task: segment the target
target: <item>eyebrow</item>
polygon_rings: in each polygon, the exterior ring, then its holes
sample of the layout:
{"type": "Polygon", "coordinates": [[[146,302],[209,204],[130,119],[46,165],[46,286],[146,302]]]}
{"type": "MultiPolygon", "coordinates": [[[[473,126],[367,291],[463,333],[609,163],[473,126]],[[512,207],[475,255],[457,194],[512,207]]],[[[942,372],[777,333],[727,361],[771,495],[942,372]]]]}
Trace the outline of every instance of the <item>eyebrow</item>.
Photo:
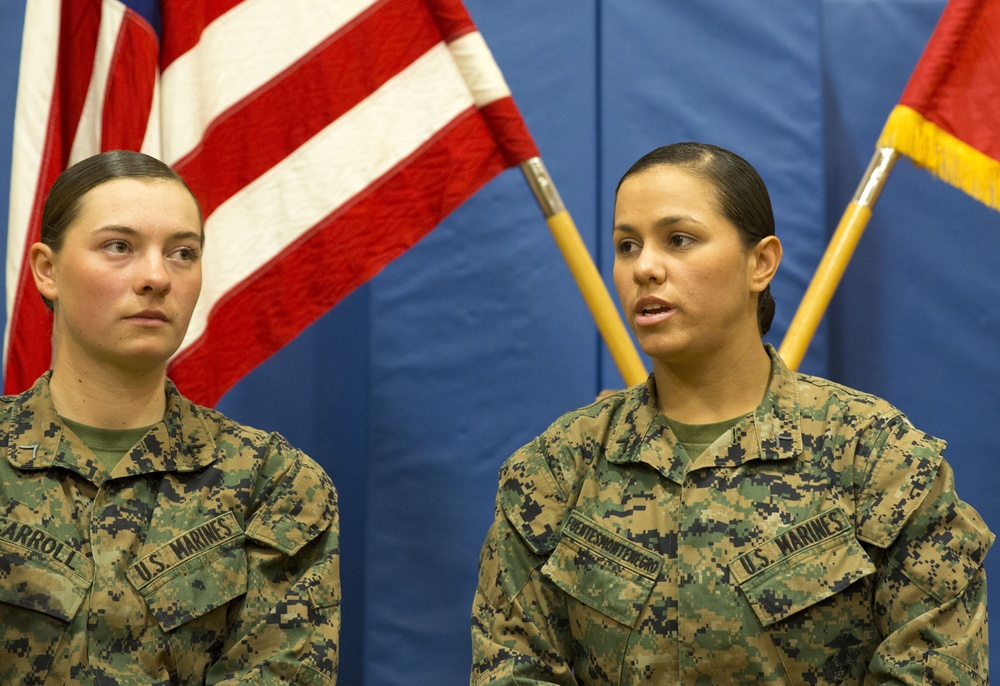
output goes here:
{"type": "MultiPolygon", "coordinates": [[[[132,237],[141,235],[139,231],[129,226],[121,225],[108,225],[98,229],[93,233],[97,234],[110,233],[108,234],[124,235],[132,237]]],[[[174,240],[179,239],[181,240],[190,239],[196,240],[200,245],[204,242],[203,234],[191,231],[179,231],[171,234],[170,238],[174,240]]]]}
{"type": "MultiPolygon", "coordinates": [[[[663,229],[668,228],[682,222],[688,222],[699,225],[704,225],[690,215],[670,215],[659,219],[655,221],[653,227],[656,229],[663,229]]],[[[621,224],[613,226],[613,231],[622,231],[635,230],[631,224],[621,224]]]]}

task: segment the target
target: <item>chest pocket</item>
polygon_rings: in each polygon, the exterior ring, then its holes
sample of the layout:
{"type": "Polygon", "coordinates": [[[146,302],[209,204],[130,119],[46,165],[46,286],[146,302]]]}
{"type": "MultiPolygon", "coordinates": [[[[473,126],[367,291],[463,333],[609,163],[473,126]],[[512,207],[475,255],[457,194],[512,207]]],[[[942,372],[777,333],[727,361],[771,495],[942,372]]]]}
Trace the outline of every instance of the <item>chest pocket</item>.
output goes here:
{"type": "Polygon", "coordinates": [[[840,508],[835,508],[799,524],[730,563],[730,571],[763,626],[769,626],[827,598],[844,591],[857,580],[874,573],[874,565],[856,538],[847,518],[840,508]]]}
{"type": "Polygon", "coordinates": [[[23,533],[24,545],[0,538],[0,616],[3,620],[0,635],[0,683],[15,684],[29,674],[43,680],[70,622],[78,612],[86,597],[92,579],[92,565],[84,556],[58,541],[27,525],[10,524],[23,533]]]}
{"type": "Polygon", "coordinates": [[[164,631],[169,632],[218,608],[246,593],[248,580],[247,558],[244,546],[245,537],[231,512],[226,514],[183,534],[137,562],[127,570],[126,577],[145,601],[152,615],[164,631]]]}
{"type": "Polygon", "coordinates": [[[567,606],[575,646],[579,653],[574,656],[575,668],[616,683],[631,631],[636,627],[660,572],[662,557],[607,529],[581,514],[573,512],[562,528],[561,538],[547,561],[541,569],[541,574],[570,597],[567,606]]]}
{"type": "Polygon", "coordinates": [[[92,564],[74,551],[70,551],[64,544],[53,542],[53,552],[65,551],[64,556],[86,569],[78,571],[44,554],[0,539],[0,602],[39,612],[64,622],[69,622],[81,606],[91,582],[92,564]]]}
{"type": "Polygon", "coordinates": [[[871,614],[874,565],[857,539],[848,519],[840,508],[835,508],[796,525],[771,540],[731,562],[730,572],[781,656],[790,683],[840,683],[860,678],[876,642],[871,614]]]}
{"type": "Polygon", "coordinates": [[[563,529],[563,535],[541,572],[558,587],[577,600],[630,628],[634,628],[659,574],[662,561],[660,556],[631,541],[602,527],[592,520],[573,511],[563,529]]]}

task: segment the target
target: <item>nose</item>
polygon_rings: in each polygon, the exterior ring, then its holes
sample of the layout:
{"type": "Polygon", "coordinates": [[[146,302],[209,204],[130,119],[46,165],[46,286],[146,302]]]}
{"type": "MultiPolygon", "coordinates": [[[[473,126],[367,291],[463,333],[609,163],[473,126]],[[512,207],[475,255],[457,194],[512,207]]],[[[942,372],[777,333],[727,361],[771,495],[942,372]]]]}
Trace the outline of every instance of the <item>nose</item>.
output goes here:
{"type": "Polygon", "coordinates": [[[137,261],[136,268],[135,283],[136,291],[141,294],[149,293],[164,294],[169,291],[171,283],[170,273],[164,256],[154,251],[150,251],[142,260],[137,261]]]}
{"type": "Polygon", "coordinates": [[[633,262],[633,278],[635,282],[639,284],[648,283],[661,283],[665,280],[666,274],[665,266],[663,260],[652,250],[647,247],[643,247],[633,262]]]}

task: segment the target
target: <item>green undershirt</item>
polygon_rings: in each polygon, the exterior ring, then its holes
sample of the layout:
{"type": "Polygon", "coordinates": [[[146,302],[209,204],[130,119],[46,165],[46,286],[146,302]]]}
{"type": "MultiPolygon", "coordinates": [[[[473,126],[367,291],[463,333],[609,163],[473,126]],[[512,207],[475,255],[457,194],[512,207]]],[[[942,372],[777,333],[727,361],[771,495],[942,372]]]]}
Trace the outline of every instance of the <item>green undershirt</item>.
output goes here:
{"type": "Polygon", "coordinates": [[[667,417],[666,420],[676,437],[691,459],[697,457],[723,434],[742,420],[745,416],[740,416],[735,418],[718,422],[706,424],[685,424],[667,417]]]}
{"type": "Polygon", "coordinates": [[[60,418],[82,441],[98,458],[104,465],[108,472],[111,472],[124,455],[149,431],[150,427],[117,430],[92,427],[60,416],[60,418]]]}

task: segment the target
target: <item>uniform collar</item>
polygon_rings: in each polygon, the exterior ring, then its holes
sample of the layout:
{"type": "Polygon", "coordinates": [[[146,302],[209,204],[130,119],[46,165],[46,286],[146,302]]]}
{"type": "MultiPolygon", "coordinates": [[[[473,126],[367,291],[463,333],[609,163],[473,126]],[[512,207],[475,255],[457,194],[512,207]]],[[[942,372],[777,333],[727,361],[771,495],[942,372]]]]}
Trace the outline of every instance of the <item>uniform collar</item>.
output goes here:
{"type": "Polygon", "coordinates": [[[49,386],[51,372],[45,372],[30,389],[13,398],[8,417],[6,457],[14,468],[30,470],[58,467],[68,469],[99,486],[110,477],[132,476],[156,472],[185,472],[200,469],[215,461],[215,441],[199,408],[181,395],[171,381],[166,382],[166,411],[163,420],[154,425],[136,445],[118,464],[111,475],[75,434],[62,423],[52,404],[49,386]]]}
{"type": "Polygon", "coordinates": [[[766,348],[771,361],[771,378],[763,400],[755,410],[717,440],[703,453],[692,461],[685,453],[656,404],[655,378],[651,374],[645,384],[634,389],[635,401],[626,411],[626,415],[613,427],[609,446],[617,446],[608,452],[609,461],[619,463],[645,462],[671,480],[682,483],[689,472],[699,469],[717,467],[735,467],[754,460],[770,461],[794,458],[802,453],[801,416],[797,375],[787,368],[773,347],[767,343],[766,348]]]}

